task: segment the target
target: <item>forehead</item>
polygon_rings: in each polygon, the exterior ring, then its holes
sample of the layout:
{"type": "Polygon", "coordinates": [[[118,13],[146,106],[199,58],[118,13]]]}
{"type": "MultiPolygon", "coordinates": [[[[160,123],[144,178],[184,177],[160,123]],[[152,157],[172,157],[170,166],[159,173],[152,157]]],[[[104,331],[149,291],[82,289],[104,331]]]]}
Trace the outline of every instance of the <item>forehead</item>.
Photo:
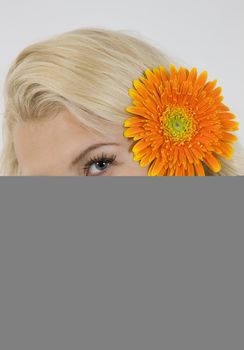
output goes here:
{"type": "Polygon", "coordinates": [[[122,131],[117,129],[113,132],[106,135],[101,135],[94,132],[83,126],[79,120],[71,114],[65,111],[60,113],[54,117],[32,122],[20,123],[16,124],[13,131],[13,138],[15,151],[20,167],[27,172],[35,173],[46,172],[53,167],[67,167],[67,161],[71,162],[71,158],[77,156],[77,153],[97,142],[112,141],[117,141],[119,136],[122,135],[122,131]]]}
{"type": "Polygon", "coordinates": [[[47,141],[51,144],[55,145],[58,141],[61,136],[63,141],[67,138],[69,138],[70,134],[75,135],[79,134],[85,136],[88,132],[76,119],[65,113],[61,113],[57,115],[57,116],[36,121],[30,121],[16,124],[13,133],[14,139],[14,143],[16,146],[27,147],[31,145],[37,147],[40,142],[42,143],[42,147],[45,147],[45,141],[47,141]]]}

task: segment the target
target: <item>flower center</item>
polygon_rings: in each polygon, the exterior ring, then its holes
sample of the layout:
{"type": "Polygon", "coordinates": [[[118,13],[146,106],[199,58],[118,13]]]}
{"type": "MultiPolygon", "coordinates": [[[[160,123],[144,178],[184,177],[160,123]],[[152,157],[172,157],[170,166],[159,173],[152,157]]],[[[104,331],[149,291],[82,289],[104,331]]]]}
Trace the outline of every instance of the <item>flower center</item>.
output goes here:
{"type": "Polygon", "coordinates": [[[191,139],[196,129],[196,127],[193,116],[193,111],[187,110],[182,107],[172,106],[168,106],[164,112],[160,119],[161,123],[161,128],[166,136],[173,141],[180,142],[186,141],[191,139]]]}

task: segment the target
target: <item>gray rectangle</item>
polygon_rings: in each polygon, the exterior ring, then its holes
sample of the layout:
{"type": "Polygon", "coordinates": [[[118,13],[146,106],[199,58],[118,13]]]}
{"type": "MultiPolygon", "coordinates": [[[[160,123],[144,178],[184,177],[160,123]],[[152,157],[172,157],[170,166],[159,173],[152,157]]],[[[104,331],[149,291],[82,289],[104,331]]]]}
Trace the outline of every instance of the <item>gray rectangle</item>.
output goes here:
{"type": "Polygon", "coordinates": [[[0,349],[7,350],[71,349],[98,350],[103,349],[178,350],[242,350],[244,343],[244,296],[243,282],[244,260],[243,248],[244,186],[243,177],[172,178],[168,177],[74,177],[70,178],[60,177],[1,177],[0,185],[0,349]]]}

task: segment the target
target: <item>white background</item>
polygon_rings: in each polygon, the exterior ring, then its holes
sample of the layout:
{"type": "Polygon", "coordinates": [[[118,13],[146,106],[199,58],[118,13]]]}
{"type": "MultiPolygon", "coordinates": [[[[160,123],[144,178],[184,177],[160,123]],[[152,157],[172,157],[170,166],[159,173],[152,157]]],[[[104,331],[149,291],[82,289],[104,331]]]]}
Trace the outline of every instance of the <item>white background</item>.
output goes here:
{"type": "MultiPolygon", "coordinates": [[[[138,33],[149,40],[175,59],[179,59],[181,63],[197,67],[199,71],[207,70],[209,74],[209,80],[218,79],[218,85],[222,87],[222,93],[225,98],[223,102],[228,105],[240,123],[240,130],[236,133],[244,146],[244,88],[244,0],[238,0],[225,1],[221,0],[206,0],[202,1],[190,0],[151,0],[147,2],[142,0],[124,0],[120,2],[113,0],[91,0],[85,1],[71,0],[67,1],[53,0],[0,0],[0,42],[1,46],[0,63],[0,127],[2,122],[4,108],[2,95],[3,83],[8,67],[22,49],[30,44],[57,34],[82,27],[91,26],[123,30],[130,30],[138,33]]],[[[0,134],[0,150],[2,146],[2,139],[0,134]]]]}

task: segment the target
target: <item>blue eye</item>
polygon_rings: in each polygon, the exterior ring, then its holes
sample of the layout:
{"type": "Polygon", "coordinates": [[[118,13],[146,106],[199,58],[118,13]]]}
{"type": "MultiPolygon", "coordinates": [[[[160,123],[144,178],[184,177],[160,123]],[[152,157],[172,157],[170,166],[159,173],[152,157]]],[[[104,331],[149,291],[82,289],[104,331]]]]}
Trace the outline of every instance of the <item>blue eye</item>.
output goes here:
{"type": "Polygon", "coordinates": [[[107,171],[107,167],[108,168],[112,165],[116,158],[116,155],[108,156],[107,155],[103,153],[101,156],[94,157],[92,158],[85,164],[84,169],[86,176],[96,176],[107,171]]]}

